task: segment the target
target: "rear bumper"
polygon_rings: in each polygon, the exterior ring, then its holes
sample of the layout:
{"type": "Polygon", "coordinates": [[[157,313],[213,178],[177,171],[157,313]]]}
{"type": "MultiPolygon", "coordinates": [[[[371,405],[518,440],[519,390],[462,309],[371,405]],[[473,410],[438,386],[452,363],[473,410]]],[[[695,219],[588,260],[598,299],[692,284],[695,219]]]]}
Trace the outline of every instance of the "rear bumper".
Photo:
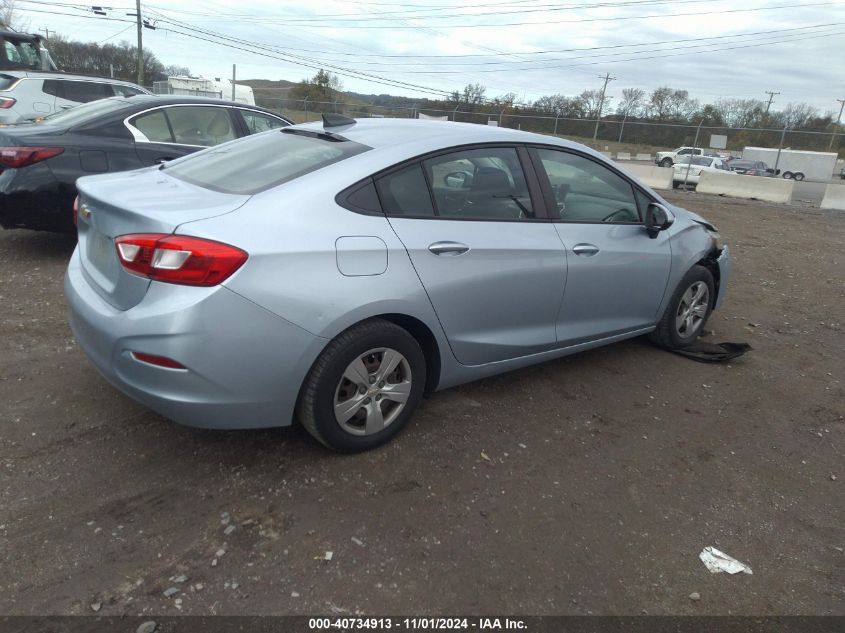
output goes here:
{"type": "Polygon", "coordinates": [[[726,294],[730,276],[731,268],[731,260],[729,250],[726,244],[717,259],[717,263],[719,267],[719,287],[715,303],[714,304],[714,309],[720,308],[724,301],[726,294]]]}
{"type": "Polygon", "coordinates": [[[66,192],[49,167],[46,162],[19,169],[5,169],[0,175],[0,225],[4,228],[24,228],[69,233],[74,232],[72,209],[72,197],[66,192]]]}
{"type": "Polygon", "coordinates": [[[70,307],[71,328],[79,345],[102,375],[118,389],[167,418],[189,426],[224,429],[253,428],[290,425],[301,382],[326,341],[280,318],[224,287],[196,288],[153,282],[146,296],[137,306],[125,311],[118,310],[105,301],[91,286],[81,268],[79,257],[76,251],[71,259],[65,279],[65,294],[70,307]],[[132,351],[168,357],[181,362],[187,369],[168,369],[135,360],[132,351]]]}

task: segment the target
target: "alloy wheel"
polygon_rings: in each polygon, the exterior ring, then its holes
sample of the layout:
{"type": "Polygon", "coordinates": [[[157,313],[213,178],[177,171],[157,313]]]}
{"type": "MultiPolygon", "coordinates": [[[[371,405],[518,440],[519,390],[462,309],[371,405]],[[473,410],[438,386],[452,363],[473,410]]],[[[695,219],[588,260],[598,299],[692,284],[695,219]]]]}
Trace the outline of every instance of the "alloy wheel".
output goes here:
{"type": "Polygon", "coordinates": [[[676,313],[675,324],[677,334],[684,339],[690,338],[697,333],[707,315],[709,304],[709,289],[706,283],[702,281],[697,281],[690,286],[682,296],[676,313]]]}

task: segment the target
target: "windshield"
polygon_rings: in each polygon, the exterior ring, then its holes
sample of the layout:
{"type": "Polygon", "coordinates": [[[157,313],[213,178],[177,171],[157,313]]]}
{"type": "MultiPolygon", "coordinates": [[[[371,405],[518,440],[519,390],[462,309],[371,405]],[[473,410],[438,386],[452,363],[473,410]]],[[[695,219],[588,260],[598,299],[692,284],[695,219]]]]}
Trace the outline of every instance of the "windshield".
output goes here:
{"type": "Polygon", "coordinates": [[[108,98],[74,106],[68,109],[51,114],[38,121],[40,123],[65,126],[69,127],[96,118],[125,107],[127,101],[121,97],[115,98],[108,98]]]}
{"type": "Polygon", "coordinates": [[[252,195],[371,149],[364,145],[346,140],[331,140],[295,133],[284,133],[279,130],[273,130],[228,143],[186,158],[163,168],[169,175],[205,188],[226,193],[252,195]]]}

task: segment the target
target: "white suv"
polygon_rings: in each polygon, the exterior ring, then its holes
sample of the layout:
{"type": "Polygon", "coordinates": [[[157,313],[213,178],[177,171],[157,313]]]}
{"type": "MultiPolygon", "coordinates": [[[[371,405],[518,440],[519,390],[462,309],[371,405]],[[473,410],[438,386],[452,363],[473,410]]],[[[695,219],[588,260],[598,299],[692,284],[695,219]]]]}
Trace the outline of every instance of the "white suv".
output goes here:
{"type": "Polygon", "coordinates": [[[29,71],[3,70],[0,74],[0,124],[13,124],[46,116],[52,113],[83,103],[114,96],[129,96],[139,94],[150,94],[147,90],[128,82],[118,80],[67,74],[29,71]]]}

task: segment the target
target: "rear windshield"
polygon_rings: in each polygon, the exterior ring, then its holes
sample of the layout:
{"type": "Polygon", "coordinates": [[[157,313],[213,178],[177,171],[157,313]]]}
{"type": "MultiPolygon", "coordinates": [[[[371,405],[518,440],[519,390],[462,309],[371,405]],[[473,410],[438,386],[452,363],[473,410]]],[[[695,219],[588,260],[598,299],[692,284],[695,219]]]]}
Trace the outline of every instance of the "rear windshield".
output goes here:
{"type": "Polygon", "coordinates": [[[168,175],[211,190],[227,193],[252,195],[371,149],[364,145],[346,140],[338,141],[273,130],[251,136],[207,150],[162,168],[168,175]]]}
{"type": "Polygon", "coordinates": [[[87,121],[97,119],[102,116],[126,107],[127,101],[123,98],[109,98],[78,105],[72,107],[47,116],[39,120],[39,122],[64,126],[68,127],[87,122],[87,121]]]}

